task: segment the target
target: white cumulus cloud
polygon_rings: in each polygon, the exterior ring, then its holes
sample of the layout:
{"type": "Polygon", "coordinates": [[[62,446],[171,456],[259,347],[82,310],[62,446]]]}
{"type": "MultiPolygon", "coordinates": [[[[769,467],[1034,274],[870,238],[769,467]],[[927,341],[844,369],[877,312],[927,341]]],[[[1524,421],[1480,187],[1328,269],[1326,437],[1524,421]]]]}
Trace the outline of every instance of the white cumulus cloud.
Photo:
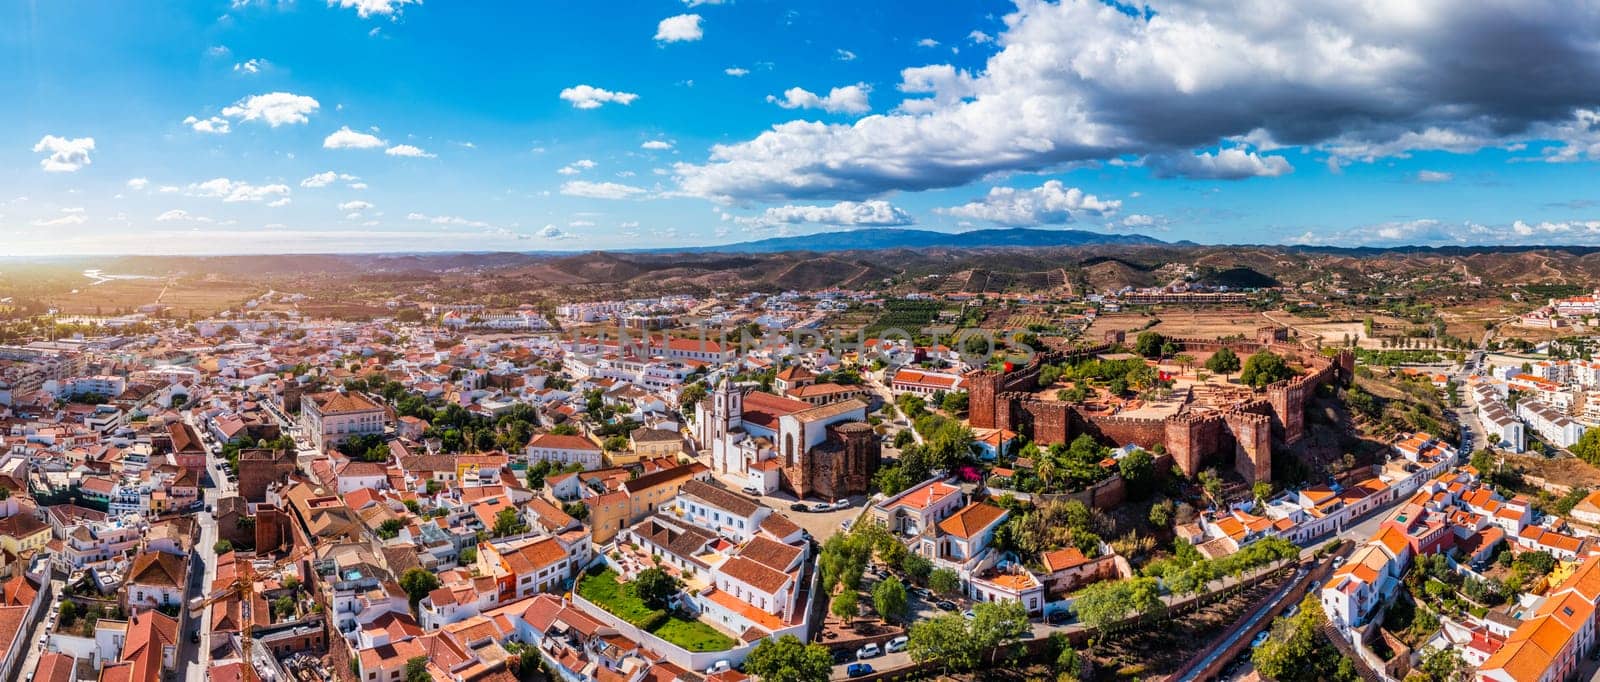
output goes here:
{"type": "Polygon", "coordinates": [[[258,202],[281,199],[290,195],[290,188],[283,184],[256,185],[243,181],[235,181],[223,176],[206,181],[188,185],[185,191],[194,196],[221,199],[225,202],[258,202]]]}
{"type": "Polygon", "coordinates": [[[1119,200],[1103,200],[1076,187],[1066,187],[1060,180],[1050,180],[1038,187],[1029,189],[1018,189],[1010,187],[994,187],[980,200],[953,207],[939,209],[940,213],[963,218],[985,221],[1008,226],[1027,226],[1070,223],[1084,216],[1100,217],[1113,213],[1121,207],[1119,200]]]}
{"type": "Polygon", "coordinates": [[[332,171],[325,171],[308,177],[300,181],[299,185],[303,188],[321,188],[326,187],[338,181],[352,182],[360,179],[356,176],[332,171]]]}
{"type": "Polygon", "coordinates": [[[421,4],[421,0],[328,0],[328,6],[346,9],[355,9],[361,18],[368,18],[374,16],[391,16],[399,12],[402,7],[409,4],[421,4]]]}
{"type": "Polygon", "coordinates": [[[783,97],[768,95],[766,100],[786,109],[807,108],[817,108],[833,113],[847,113],[858,114],[867,112],[871,109],[868,99],[871,88],[865,82],[852,85],[832,88],[827,96],[821,96],[799,87],[794,87],[785,91],[783,97]]]}
{"type": "Polygon", "coordinates": [[[348,126],[344,126],[325,138],[322,147],[328,149],[369,149],[382,147],[386,145],[385,141],[373,135],[352,130],[348,126]]]}
{"type": "Polygon", "coordinates": [[[227,119],[215,116],[201,119],[191,115],[182,120],[184,124],[190,126],[194,131],[209,134],[228,134],[231,130],[231,125],[227,119]]]}
{"type": "Polygon", "coordinates": [[[618,91],[611,91],[584,84],[575,86],[563,89],[559,94],[560,99],[570,102],[574,108],[583,109],[592,109],[597,108],[607,103],[615,103],[623,105],[629,105],[638,98],[638,94],[618,91]]]}
{"type": "Polygon", "coordinates": [[[262,121],[275,128],[282,125],[307,123],[310,115],[316,112],[320,106],[319,102],[311,97],[281,91],[250,96],[222,110],[223,116],[244,121],[262,121]]]}
{"type": "Polygon", "coordinates": [[[824,206],[798,205],[788,205],[768,208],[757,220],[761,225],[813,223],[846,226],[867,227],[900,226],[912,224],[914,220],[908,212],[883,200],[869,200],[861,202],[846,201],[824,206]]]}
{"type": "Polygon", "coordinates": [[[660,140],[650,140],[641,144],[641,149],[652,150],[669,150],[674,147],[674,143],[670,141],[660,140]]]}
{"type": "Polygon", "coordinates": [[[1178,153],[1153,157],[1147,161],[1156,177],[1178,177],[1233,180],[1255,177],[1277,177],[1294,172],[1292,165],[1283,156],[1265,156],[1253,151],[1237,148],[1225,148],[1216,152],[1188,153],[1178,153]]]}
{"type": "Polygon", "coordinates": [[[430,153],[418,147],[407,144],[400,144],[388,148],[385,152],[387,155],[394,156],[418,158],[435,158],[436,154],[430,153]]]}
{"type": "Polygon", "coordinates": [[[36,153],[45,153],[49,154],[39,162],[45,172],[74,172],[92,163],[89,153],[95,150],[95,139],[91,137],[77,138],[65,138],[53,135],[44,135],[32,149],[36,153]]]}
{"type": "Polygon", "coordinates": [[[1556,139],[1546,158],[1582,158],[1600,137],[1582,115],[1600,108],[1599,22],[1590,0],[1545,0],[1539,3],[1341,2],[1322,0],[1288,3],[1169,0],[1154,13],[1131,16],[1109,2],[1019,2],[998,36],[971,34],[969,38],[996,46],[983,65],[967,74],[951,67],[948,97],[850,123],[787,121],[744,141],[715,145],[707,162],[675,166],[681,190],[694,195],[737,200],[862,199],[894,191],[915,191],[962,186],[994,173],[1047,172],[1076,164],[1135,157],[1164,172],[1227,177],[1281,175],[1293,170],[1288,161],[1265,153],[1293,146],[1346,163],[1430,151],[1469,152],[1486,147],[1556,139]]]}
{"type": "Polygon", "coordinates": [[[664,19],[659,22],[655,40],[663,42],[680,42],[700,40],[703,36],[703,30],[701,26],[702,17],[698,14],[681,14],[664,19]]]}

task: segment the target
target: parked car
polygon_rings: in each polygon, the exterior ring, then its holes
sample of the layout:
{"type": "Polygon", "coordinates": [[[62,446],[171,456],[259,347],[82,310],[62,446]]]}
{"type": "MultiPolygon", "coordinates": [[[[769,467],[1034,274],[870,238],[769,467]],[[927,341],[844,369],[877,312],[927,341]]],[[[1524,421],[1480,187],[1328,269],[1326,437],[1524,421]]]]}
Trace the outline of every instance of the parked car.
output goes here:
{"type": "Polygon", "coordinates": [[[853,519],[844,519],[840,524],[841,530],[848,531],[850,530],[853,524],[853,519]]]}
{"type": "Polygon", "coordinates": [[[810,507],[806,504],[802,502],[796,502],[790,505],[790,510],[793,511],[803,512],[810,511],[810,507]]]}
{"type": "Polygon", "coordinates": [[[1060,611],[1055,611],[1049,614],[1046,619],[1049,624],[1054,625],[1059,625],[1069,621],[1070,615],[1067,611],[1062,610],[1060,611]]]}
{"type": "Polygon", "coordinates": [[[1252,640],[1251,645],[1252,648],[1260,646],[1267,641],[1270,636],[1270,630],[1263,630],[1252,640]]]}
{"type": "Polygon", "coordinates": [[[848,666],[846,671],[848,676],[852,678],[856,677],[860,677],[873,674],[874,670],[870,664],[864,663],[853,663],[848,666]]]}
{"type": "Polygon", "coordinates": [[[906,650],[910,639],[906,636],[902,635],[894,638],[888,641],[885,647],[885,651],[891,653],[906,650]]]}
{"type": "Polygon", "coordinates": [[[833,510],[831,503],[825,502],[819,502],[811,505],[810,510],[816,512],[824,512],[833,510]]]}
{"type": "Polygon", "coordinates": [[[835,664],[843,664],[851,661],[853,657],[853,652],[844,648],[838,648],[840,649],[835,649],[830,652],[835,664]]]}
{"type": "Polygon", "coordinates": [[[882,655],[883,651],[877,643],[868,643],[857,650],[856,655],[857,660],[864,660],[878,657],[882,655]]]}
{"type": "Polygon", "coordinates": [[[925,588],[913,586],[909,590],[910,593],[923,600],[930,600],[932,597],[932,593],[925,588]]]}
{"type": "Polygon", "coordinates": [[[742,492],[746,494],[751,496],[755,496],[759,497],[762,493],[762,491],[754,486],[748,485],[742,488],[742,492]]]}
{"type": "Polygon", "coordinates": [[[842,510],[850,508],[850,503],[848,499],[844,499],[836,501],[832,504],[832,509],[837,510],[842,510]]]}
{"type": "Polygon", "coordinates": [[[975,619],[975,613],[972,609],[968,609],[961,614],[965,619],[970,620],[975,619]]]}
{"type": "Polygon", "coordinates": [[[940,600],[934,605],[941,610],[946,611],[952,611],[956,610],[957,606],[954,602],[947,600],[940,600]]]}
{"type": "Polygon", "coordinates": [[[728,671],[732,669],[731,663],[725,659],[717,661],[707,668],[705,672],[709,675],[712,675],[728,671]]]}

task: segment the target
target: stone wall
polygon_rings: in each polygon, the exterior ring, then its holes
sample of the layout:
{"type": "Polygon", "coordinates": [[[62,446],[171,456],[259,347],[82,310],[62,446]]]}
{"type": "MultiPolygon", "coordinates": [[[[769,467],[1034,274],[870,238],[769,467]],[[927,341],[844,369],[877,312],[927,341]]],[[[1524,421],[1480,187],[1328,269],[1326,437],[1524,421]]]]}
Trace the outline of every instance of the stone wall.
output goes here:
{"type": "Polygon", "coordinates": [[[1041,445],[1067,443],[1080,434],[1088,434],[1109,445],[1133,443],[1150,450],[1161,444],[1186,475],[1195,476],[1207,461],[1221,456],[1249,481],[1271,480],[1271,449],[1274,438],[1288,445],[1304,439],[1304,406],[1321,384],[1337,381],[1348,382],[1353,376],[1354,354],[1346,349],[1331,358],[1314,349],[1290,343],[1287,328],[1267,326],[1257,329],[1253,340],[1229,340],[1190,338],[1167,339],[1184,351],[1213,352],[1226,346],[1243,357],[1266,349],[1308,368],[1308,373],[1267,386],[1259,398],[1214,413],[1173,415],[1164,421],[1089,414],[1070,404],[1036,398],[1033,394],[1041,364],[1072,359],[1112,350],[1115,339],[1096,347],[1041,353],[1028,366],[1009,372],[979,370],[966,375],[969,398],[969,417],[974,428],[1002,428],[1025,434],[1041,445]]]}
{"type": "Polygon", "coordinates": [[[1076,417],[1073,423],[1075,432],[1089,434],[1104,443],[1126,444],[1132,443],[1148,450],[1165,443],[1165,427],[1164,420],[1131,418],[1115,416],[1089,415],[1075,409],[1072,413],[1076,417]]]}

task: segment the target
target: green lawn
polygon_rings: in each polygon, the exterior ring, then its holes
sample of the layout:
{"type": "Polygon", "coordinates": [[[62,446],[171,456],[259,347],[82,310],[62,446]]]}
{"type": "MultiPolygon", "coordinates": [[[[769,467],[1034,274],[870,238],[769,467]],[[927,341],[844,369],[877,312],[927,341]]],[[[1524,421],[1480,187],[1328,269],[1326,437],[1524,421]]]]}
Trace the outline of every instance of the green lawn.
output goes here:
{"type": "Polygon", "coordinates": [[[674,615],[666,615],[663,619],[661,610],[649,608],[634,592],[631,583],[618,583],[616,571],[607,567],[604,571],[583,576],[578,583],[578,594],[613,614],[689,651],[701,652],[729,650],[737,644],[734,640],[702,622],[682,619],[674,615]]]}
{"type": "Polygon", "coordinates": [[[669,617],[653,634],[690,651],[697,652],[722,651],[733,648],[736,643],[734,639],[729,637],[700,621],[688,621],[675,617],[669,617]]]}

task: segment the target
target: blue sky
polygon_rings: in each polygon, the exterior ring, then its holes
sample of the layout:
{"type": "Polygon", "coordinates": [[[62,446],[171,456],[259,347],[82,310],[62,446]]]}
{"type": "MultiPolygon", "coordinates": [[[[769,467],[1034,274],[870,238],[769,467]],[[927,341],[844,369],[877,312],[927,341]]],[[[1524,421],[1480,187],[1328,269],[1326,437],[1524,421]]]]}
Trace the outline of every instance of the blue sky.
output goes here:
{"type": "Polygon", "coordinates": [[[1157,2],[1136,13],[1091,0],[939,3],[658,0],[610,3],[489,3],[383,0],[157,2],[0,1],[0,255],[480,250],[570,250],[698,245],[875,226],[905,226],[948,231],[1013,226],[1128,232],[1207,243],[1416,244],[1600,244],[1600,28],[1593,1],[1561,0],[1456,11],[1440,0],[1353,9],[1340,2],[1266,3],[1157,2]]]}

